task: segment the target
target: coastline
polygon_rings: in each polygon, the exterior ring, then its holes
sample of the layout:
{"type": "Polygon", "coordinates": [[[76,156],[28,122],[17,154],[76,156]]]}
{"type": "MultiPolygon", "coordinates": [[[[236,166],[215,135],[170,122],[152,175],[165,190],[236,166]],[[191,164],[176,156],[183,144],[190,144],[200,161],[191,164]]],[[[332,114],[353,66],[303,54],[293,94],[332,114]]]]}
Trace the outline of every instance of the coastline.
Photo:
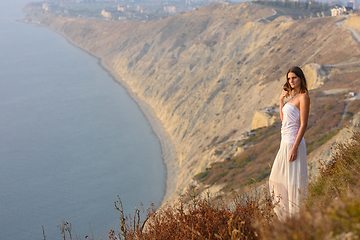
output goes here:
{"type": "MultiPolygon", "coordinates": [[[[81,47],[65,35],[64,33],[60,32],[53,28],[38,21],[35,24],[41,26],[45,27],[59,34],[65,38],[69,43],[78,48],[86,52],[99,60],[99,65],[112,77],[114,81],[118,83],[125,89],[127,93],[136,103],[148,121],[154,133],[157,137],[160,143],[161,149],[161,153],[166,170],[165,188],[163,197],[159,206],[157,207],[160,208],[165,203],[176,189],[177,179],[177,173],[178,169],[176,163],[177,156],[176,149],[173,143],[167,133],[160,120],[151,106],[143,100],[137,96],[137,95],[128,85],[122,78],[119,74],[107,64],[106,65],[105,60],[95,55],[81,47]]],[[[27,22],[23,20],[21,22],[34,24],[33,22],[27,22]]]]}
{"type": "Polygon", "coordinates": [[[176,150],[174,145],[170,139],[164,128],[152,107],[147,103],[143,100],[136,96],[136,95],[128,85],[112,68],[107,65],[103,59],[99,58],[99,64],[102,68],[108,72],[110,76],[124,88],[132,99],[136,102],[142,112],[148,121],[152,129],[152,130],[159,140],[161,148],[162,156],[166,169],[166,188],[161,203],[162,206],[170,196],[176,189],[177,177],[177,167],[175,163],[177,158],[176,150]]]}

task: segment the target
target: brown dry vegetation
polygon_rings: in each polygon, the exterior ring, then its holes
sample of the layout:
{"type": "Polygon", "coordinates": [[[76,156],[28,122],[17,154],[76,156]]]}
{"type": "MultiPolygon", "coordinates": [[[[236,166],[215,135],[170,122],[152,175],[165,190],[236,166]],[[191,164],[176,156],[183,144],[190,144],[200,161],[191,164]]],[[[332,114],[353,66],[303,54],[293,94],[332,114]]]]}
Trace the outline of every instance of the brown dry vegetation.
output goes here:
{"type": "MultiPolygon", "coordinates": [[[[300,207],[300,211],[298,215],[281,223],[274,214],[272,200],[267,194],[261,195],[256,193],[251,196],[243,195],[234,197],[232,204],[216,206],[207,198],[203,199],[196,198],[194,194],[190,194],[191,201],[181,202],[156,211],[153,205],[148,211],[148,215],[144,225],[135,214],[134,220],[130,217],[126,218],[121,211],[121,229],[117,232],[113,230],[109,231],[108,240],[125,239],[129,240],[140,239],[226,239],[296,239],[300,240],[317,239],[359,239],[360,235],[360,138],[360,132],[354,132],[351,142],[336,145],[337,150],[328,165],[323,165],[320,169],[320,176],[309,186],[308,196],[300,207]]],[[[64,222],[60,227],[64,239],[66,239],[71,230],[71,224],[64,222]]],[[[85,239],[91,239],[88,235],[85,239]]]]}
{"type": "MultiPolygon", "coordinates": [[[[360,132],[355,132],[350,143],[336,144],[337,152],[333,155],[330,163],[321,167],[319,177],[309,186],[307,198],[300,207],[299,215],[281,223],[272,212],[273,206],[271,197],[255,194],[251,197],[243,195],[235,197],[232,207],[214,207],[208,199],[197,199],[193,197],[193,201],[187,204],[181,202],[177,205],[170,206],[157,212],[153,208],[149,213],[146,228],[129,228],[125,237],[130,240],[135,239],[297,239],[301,240],[314,239],[358,239],[360,235],[360,189],[360,132]]],[[[110,239],[116,239],[115,232],[111,231],[110,239]]],[[[119,232],[117,238],[122,238],[119,232]]]]}
{"type": "Polygon", "coordinates": [[[234,195],[233,201],[231,205],[214,205],[209,198],[203,199],[196,198],[195,195],[190,194],[191,201],[181,201],[174,205],[170,205],[156,212],[154,205],[149,209],[145,225],[141,227],[131,223],[131,217],[129,217],[126,226],[127,228],[116,234],[112,229],[109,234],[109,239],[173,239],[175,240],[196,239],[259,239],[259,235],[253,223],[256,222],[258,226],[269,223],[273,217],[271,198],[268,196],[261,198],[259,193],[252,196],[240,196],[234,195]]]}
{"type": "Polygon", "coordinates": [[[342,119],[345,107],[344,94],[332,95],[326,95],[321,92],[319,92],[312,98],[316,100],[312,102],[310,115],[309,117],[308,124],[309,126],[305,136],[306,141],[307,145],[307,153],[309,153],[315,149],[319,147],[329,140],[343,127],[346,122],[342,119]]]}
{"type": "Polygon", "coordinates": [[[360,132],[355,132],[352,138],[352,142],[341,144],[336,144],[337,152],[333,155],[330,163],[320,169],[320,175],[314,183],[310,185],[308,198],[305,205],[298,218],[292,219],[285,224],[275,221],[273,226],[270,225],[266,228],[262,228],[261,234],[269,239],[359,239],[360,233],[359,227],[360,219],[360,193],[359,189],[360,181],[360,132]]]}
{"type": "Polygon", "coordinates": [[[360,100],[356,100],[351,102],[350,102],[347,108],[347,112],[351,114],[349,115],[353,115],[355,114],[359,111],[360,107],[360,100]]]}
{"type": "Polygon", "coordinates": [[[203,173],[196,175],[195,178],[205,184],[213,185],[214,184],[225,183],[225,187],[222,189],[228,191],[233,189],[237,189],[241,186],[261,181],[269,175],[270,171],[270,164],[274,158],[279,145],[280,131],[280,123],[278,122],[271,126],[259,129],[255,132],[257,136],[253,135],[242,144],[246,144],[250,145],[247,149],[238,156],[234,158],[229,158],[222,162],[215,163],[203,173]]]}

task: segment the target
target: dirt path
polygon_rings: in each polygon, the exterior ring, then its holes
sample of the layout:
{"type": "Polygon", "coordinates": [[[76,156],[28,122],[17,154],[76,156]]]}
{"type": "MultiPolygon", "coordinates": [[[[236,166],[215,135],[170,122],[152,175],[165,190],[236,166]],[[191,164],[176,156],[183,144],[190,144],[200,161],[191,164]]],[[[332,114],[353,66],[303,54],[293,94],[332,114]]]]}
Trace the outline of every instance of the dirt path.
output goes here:
{"type": "Polygon", "coordinates": [[[358,94],[351,98],[350,97],[350,101],[345,105],[344,112],[342,116],[343,119],[346,115],[347,111],[347,110],[349,103],[350,103],[355,100],[359,100],[360,98],[360,93],[358,93],[358,94]]]}
{"type": "Polygon", "coordinates": [[[346,15],[345,19],[336,23],[337,25],[344,28],[348,30],[352,33],[352,35],[354,38],[358,43],[359,45],[360,43],[360,36],[357,32],[350,28],[346,26],[344,26],[343,22],[344,24],[344,21],[349,17],[347,16],[346,15]]]}
{"type": "Polygon", "coordinates": [[[357,62],[342,63],[332,64],[326,65],[322,65],[326,67],[331,67],[344,66],[348,65],[359,64],[360,62],[360,61],[355,61],[357,62]]]}
{"type": "Polygon", "coordinates": [[[273,14],[268,16],[262,17],[256,20],[255,22],[256,22],[264,21],[268,23],[271,21],[266,18],[271,17],[277,14],[276,10],[275,9],[271,9],[273,12],[273,14]]]}

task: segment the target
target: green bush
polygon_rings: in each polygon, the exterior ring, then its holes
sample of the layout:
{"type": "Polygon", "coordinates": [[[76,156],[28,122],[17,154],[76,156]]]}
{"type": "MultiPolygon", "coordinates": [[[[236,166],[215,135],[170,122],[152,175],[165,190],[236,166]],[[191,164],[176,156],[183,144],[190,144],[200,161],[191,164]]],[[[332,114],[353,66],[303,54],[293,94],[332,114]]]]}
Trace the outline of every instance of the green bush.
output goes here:
{"type": "Polygon", "coordinates": [[[208,175],[207,172],[202,172],[194,176],[194,179],[199,180],[203,179],[204,178],[208,175]]]}
{"type": "Polygon", "coordinates": [[[324,108],[325,113],[326,112],[332,109],[333,109],[333,108],[332,104],[327,104],[324,108]]]}

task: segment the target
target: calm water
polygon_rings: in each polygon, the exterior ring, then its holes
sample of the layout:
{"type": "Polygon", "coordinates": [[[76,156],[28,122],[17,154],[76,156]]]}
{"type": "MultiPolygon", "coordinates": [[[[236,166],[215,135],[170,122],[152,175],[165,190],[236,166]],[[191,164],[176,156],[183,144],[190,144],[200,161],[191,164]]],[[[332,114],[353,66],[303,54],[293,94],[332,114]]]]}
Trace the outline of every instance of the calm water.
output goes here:
{"type": "Polygon", "coordinates": [[[158,206],[164,194],[165,186],[165,168],[162,161],[159,141],[153,133],[149,124],[137,106],[120,85],[116,83],[98,64],[98,60],[70,44],[61,36],[46,28],[14,21],[23,17],[21,10],[26,1],[22,0],[0,0],[0,239],[42,239],[42,225],[44,226],[47,239],[61,239],[60,230],[56,227],[63,219],[72,223],[74,233],[83,238],[91,233],[89,221],[96,239],[105,238],[107,232],[111,229],[119,230],[119,215],[113,206],[117,193],[122,198],[126,212],[133,214],[134,204],[139,205],[141,201],[147,207],[152,201],[158,206]]]}

